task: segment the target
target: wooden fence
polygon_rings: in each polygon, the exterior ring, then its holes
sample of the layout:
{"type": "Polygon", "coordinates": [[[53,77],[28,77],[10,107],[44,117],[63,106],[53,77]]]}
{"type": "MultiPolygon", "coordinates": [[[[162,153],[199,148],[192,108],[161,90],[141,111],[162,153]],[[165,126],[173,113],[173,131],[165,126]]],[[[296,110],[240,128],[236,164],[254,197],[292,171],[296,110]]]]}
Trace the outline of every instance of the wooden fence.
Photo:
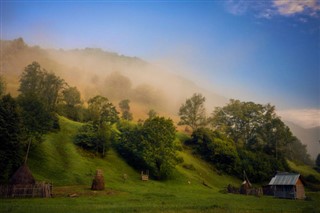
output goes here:
{"type": "Polygon", "coordinates": [[[0,185],[0,197],[5,198],[24,198],[41,197],[45,198],[52,197],[52,184],[44,183],[46,182],[40,182],[42,183],[30,184],[25,184],[5,185],[0,185]]]}

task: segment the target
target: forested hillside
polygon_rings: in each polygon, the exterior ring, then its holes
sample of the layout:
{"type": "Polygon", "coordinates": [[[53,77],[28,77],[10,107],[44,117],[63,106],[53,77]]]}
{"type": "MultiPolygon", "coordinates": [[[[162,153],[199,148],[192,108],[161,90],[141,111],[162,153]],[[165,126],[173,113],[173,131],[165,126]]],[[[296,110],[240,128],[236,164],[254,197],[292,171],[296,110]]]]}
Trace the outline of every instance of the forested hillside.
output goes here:
{"type": "Polygon", "coordinates": [[[92,97],[85,103],[81,101],[81,94],[79,90],[54,73],[48,71],[37,62],[33,62],[26,66],[20,77],[19,94],[16,98],[6,93],[6,77],[1,75],[1,117],[2,160],[2,172],[1,180],[6,183],[14,171],[22,162],[26,150],[35,148],[41,144],[47,134],[60,131],[59,115],[83,123],[73,137],[73,143],[81,148],[103,158],[112,147],[136,170],[149,170],[152,178],[160,180],[169,179],[175,172],[177,165],[185,161],[177,154],[182,145],[190,146],[194,153],[214,166],[218,171],[241,178],[244,170],[250,177],[253,182],[264,182],[269,180],[272,175],[278,171],[291,171],[286,160],[294,161],[295,163],[313,165],[305,148],[275,113],[275,107],[269,104],[264,105],[236,100],[232,100],[226,105],[222,107],[216,107],[208,117],[205,105],[206,98],[201,93],[195,93],[180,106],[178,114],[181,120],[176,124],[170,117],[163,117],[154,110],[150,109],[145,120],[139,118],[138,122],[132,121],[135,114],[130,111],[130,99],[123,99],[118,103],[121,113],[117,109],[117,108],[107,97],[99,95],[92,97]],[[176,140],[176,125],[184,127],[184,132],[191,135],[190,139],[182,141],[176,140]]]}

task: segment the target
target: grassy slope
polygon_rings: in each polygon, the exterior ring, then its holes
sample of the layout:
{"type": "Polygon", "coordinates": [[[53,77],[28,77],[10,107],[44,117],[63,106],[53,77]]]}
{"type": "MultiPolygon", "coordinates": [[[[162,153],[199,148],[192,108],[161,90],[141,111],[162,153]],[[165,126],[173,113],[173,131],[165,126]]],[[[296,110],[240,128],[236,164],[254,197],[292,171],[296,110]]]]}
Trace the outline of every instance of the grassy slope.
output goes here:
{"type": "Polygon", "coordinates": [[[282,200],[264,196],[260,198],[249,196],[227,194],[219,192],[228,184],[239,185],[240,181],[232,177],[218,175],[213,168],[205,162],[191,155],[191,151],[186,149],[178,154],[184,158],[185,164],[192,164],[196,170],[185,169],[179,164],[173,179],[166,181],[153,181],[143,182],[139,180],[139,173],[131,168],[111,149],[105,159],[95,157],[77,148],[72,142],[72,137],[81,124],[60,117],[61,132],[49,134],[45,141],[36,150],[32,151],[28,164],[37,180],[53,181],[55,198],[51,199],[9,199],[0,201],[0,212],[79,212],[151,212],[254,212],[319,212],[320,208],[317,203],[320,199],[319,193],[312,193],[312,201],[282,200]],[[107,190],[99,192],[90,191],[90,185],[96,168],[101,168],[104,172],[105,181],[107,190]],[[68,198],[67,194],[78,193],[79,198],[68,198]],[[125,172],[128,176],[128,180],[124,183],[122,177],[125,172]],[[203,185],[203,180],[210,188],[203,185]]]}
{"type": "Polygon", "coordinates": [[[310,167],[311,166],[303,165],[298,165],[291,161],[288,161],[288,163],[290,167],[293,171],[297,172],[304,176],[312,175],[318,179],[319,181],[320,179],[320,173],[319,173],[315,170],[310,167]]]}

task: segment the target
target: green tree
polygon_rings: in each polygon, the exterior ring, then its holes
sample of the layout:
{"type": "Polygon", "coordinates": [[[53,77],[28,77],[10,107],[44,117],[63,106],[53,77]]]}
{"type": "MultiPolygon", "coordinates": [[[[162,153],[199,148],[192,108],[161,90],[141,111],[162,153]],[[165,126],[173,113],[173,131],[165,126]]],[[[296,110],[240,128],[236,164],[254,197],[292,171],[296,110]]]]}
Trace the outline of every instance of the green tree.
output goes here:
{"type": "Polygon", "coordinates": [[[39,98],[40,101],[44,103],[46,110],[50,111],[50,112],[54,111],[56,106],[59,94],[63,88],[65,84],[64,80],[58,77],[53,73],[49,73],[44,68],[43,70],[38,62],[34,62],[26,67],[25,67],[20,80],[20,85],[19,90],[22,96],[35,96],[39,98]]]}
{"type": "Polygon", "coordinates": [[[102,96],[95,96],[88,101],[89,106],[88,108],[90,116],[92,122],[83,126],[79,131],[75,138],[75,144],[79,145],[85,149],[91,150],[101,153],[104,157],[110,146],[112,137],[112,124],[116,123],[119,120],[118,113],[113,105],[109,102],[107,98],[102,96]]]}
{"type": "Polygon", "coordinates": [[[120,126],[119,128],[121,132],[118,142],[116,146],[120,154],[134,167],[141,170],[150,170],[150,175],[158,179],[164,179],[169,177],[173,170],[177,162],[176,152],[174,144],[175,134],[176,130],[171,119],[168,119],[161,117],[148,118],[142,125],[131,126],[133,125],[128,125],[120,126]]]}
{"type": "Polygon", "coordinates": [[[76,87],[68,87],[62,91],[62,99],[59,103],[57,107],[57,111],[59,114],[76,121],[83,121],[84,117],[84,113],[86,109],[83,108],[81,100],[81,96],[80,93],[76,87]]]}
{"type": "Polygon", "coordinates": [[[180,107],[179,112],[180,120],[179,125],[186,125],[191,127],[193,131],[200,127],[201,127],[205,126],[207,122],[206,119],[206,113],[204,104],[205,102],[205,97],[204,97],[200,94],[193,94],[193,96],[189,99],[187,99],[185,103],[180,107]]]}
{"type": "Polygon", "coordinates": [[[249,178],[251,182],[262,182],[269,181],[270,179],[270,174],[274,174],[278,171],[286,171],[290,170],[285,159],[284,158],[278,159],[275,158],[262,152],[255,152],[243,149],[238,149],[238,153],[240,160],[238,166],[237,164],[238,171],[237,175],[240,179],[242,176],[242,172],[245,171],[249,178]]]}
{"type": "Polygon", "coordinates": [[[264,106],[260,104],[256,104],[252,102],[240,102],[239,100],[235,100],[231,99],[229,105],[222,107],[217,107],[212,114],[212,118],[210,120],[211,126],[215,129],[217,129],[225,133],[229,137],[233,139],[237,145],[241,146],[245,146],[256,134],[257,130],[266,124],[277,118],[275,111],[275,107],[268,104],[264,106]]]}
{"type": "Polygon", "coordinates": [[[58,119],[54,113],[47,111],[44,103],[36,96],[26,95],[24,96],[19,96],[18,99],[19,106],[21,107],[21,113],[22,121],[24,125],[26,133],[29,139],[33,142],[42,142],[42,136],[47,133],[54,130],[54,129],[59,128],[58,119]]]}
{"type": "Polygon", "coordinates": [[[111,141],[113,136],[113,132],[112,127],[111,125],[105,122],[100,126],[96,125],[92,123],[88,123],[82,126],[79,130],[75,137],[74,143],[84,149],[98,153],[99,153],[104,157],[111,146],[111,141]]]}
{"type": "Polygon", "coordinates": [[[88,101],[89,106],[88,107],[88,108],[90,115],[92,121],[101,124],[104,122],[110,122],[111,124],[115,123],[120,120],[119,119],[118,113],[115,107],[106,97],[100,96],[96,96],[92,98],[88,101]]]}
{"type": "Polygon", "coordinates": [[[174,142],[176,130],[171,119],[167,119],[163,117],[157,117],[146,120],[142,128],[142,143],[146,145],[144,151],[144,159],[149,165],[149,169],[152,171],[153,175],[159,179],[167,178],[170,174],[174,168],[176,159],[174,142]]]}
{"type": "Polygon", "coordinates": [[[130,100],[126,99],[121,101],[120,100],[119,106],[122,113],[122,114],[121,118],[127,120],[131,121],[133,118],[132,113],[130,111],[130,105],[129,107],[130,100]]]}
{"type": "Polygon", "coordinates": [[[238,162],[238,154],[235,146],[234,145],[233,141],[229,139],[221,133],[217,131],[213,131],[207,128],[199,128],[193,132],[191,139],[187,143],[187,144],[195,146],[196,151],[203,157],[207,160],[213,163],[219,169],[224,171],[228,173],[237,173],[236,167],[238,162]]]}
{"type": "Polygon", "coordinates": [[[7,182],[11,176],[14,171],[20,166],[23,160],[25,144],[23,134],[23,127],[21,118],[19,114],[18,106],[15,100],[9,95],[4,95],[0,100],[0,172],[0,182],[7,182]]]}

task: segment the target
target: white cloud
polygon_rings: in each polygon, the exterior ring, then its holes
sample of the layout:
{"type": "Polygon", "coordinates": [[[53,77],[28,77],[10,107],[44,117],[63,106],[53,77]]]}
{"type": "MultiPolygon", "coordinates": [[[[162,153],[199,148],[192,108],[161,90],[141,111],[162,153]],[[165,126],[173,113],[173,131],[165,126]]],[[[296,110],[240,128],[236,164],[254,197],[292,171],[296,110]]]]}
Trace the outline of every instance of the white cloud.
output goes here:
{"type": "Polygon", "coordinates": [[[320,109],[292,109],[290,110],[283,110],[277,111],[277,113],[280,117],[281,115],[282,120],[286,120],[292,122],[301,126],[305,128],[310,128],[318,126],[320,126],[320,109]]]}
{"type": "Polygon", "coordinates": [[[309,15],[315,14],[315,12],[320,10],[320,5],[318,1],[316,0],[274,0],[273,3],[274,6],[281,15],[291,15],[304,12],[309,13],[309,15]]]}
{"type": "Polygon", "coordinates": [[[226,7],[229,12],[234,15],[242,15],[246,13],[248,9],[249,5],[245,0],[227,0],[226,3],[226,7]]]}
{"type": "Polygon", "coordinates": [[[257,18],[261,18],[270,19],[276,15],[287,16],[291,16],[297,14],[301,14],[309,16],[318,17],[320,9],[320,0],[272,0],[264,1],[234,0],[228,0],[225,2],[225,6],[228,12],[234,15],[243,15],[249,12],[253,12],[257,18]]]}

